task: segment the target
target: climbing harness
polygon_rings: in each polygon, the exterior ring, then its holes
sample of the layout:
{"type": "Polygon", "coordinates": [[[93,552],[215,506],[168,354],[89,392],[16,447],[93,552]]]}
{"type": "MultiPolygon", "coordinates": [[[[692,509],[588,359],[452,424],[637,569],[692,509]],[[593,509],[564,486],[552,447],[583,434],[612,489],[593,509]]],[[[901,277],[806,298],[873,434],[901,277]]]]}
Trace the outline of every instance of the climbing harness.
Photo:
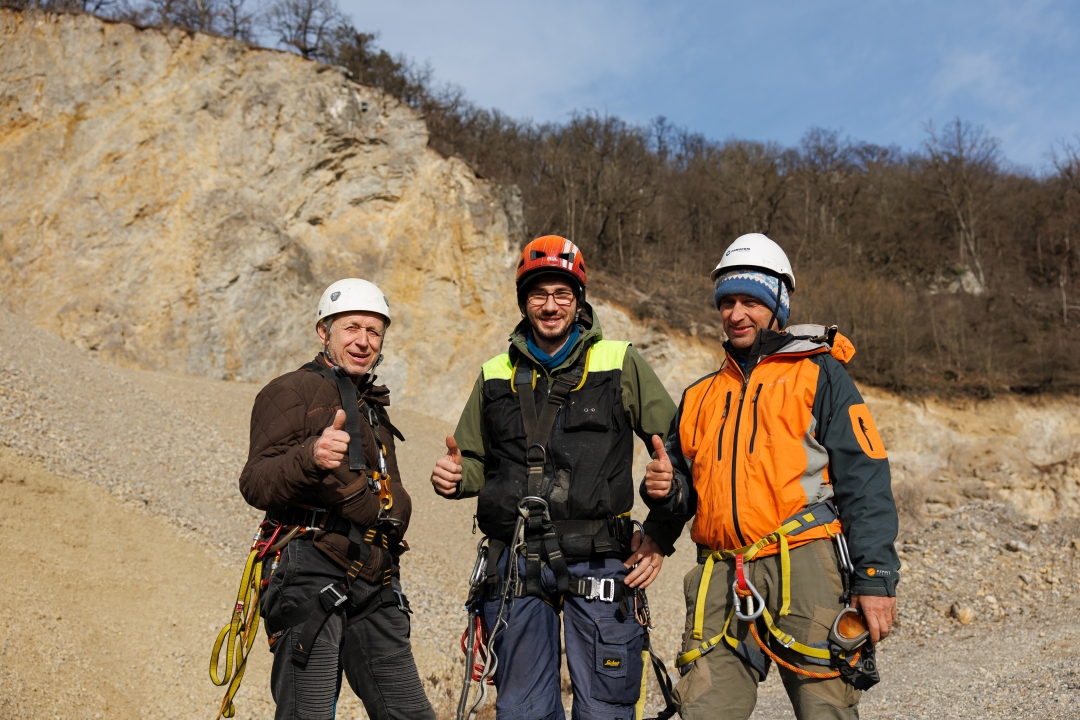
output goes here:
{"type": "Polygon", "coordinates": [[[411,613],[407,598],[391,586],[392,560],[387,537],[381,527],[401,525],[401,521],[388,515],[393,506],[392,484],[386,465],[386,447],[378,440],[380,422],[403,442],[403,436],[388,420],[369,405],[360,403],[355,383],[337,367],[328,368],[318,363],[308,363],[305,368],[316,371],[336,383],[346,415],[345,431],[349,433],[349,468],[362,476],[343,490],[344,498],[333,508],[294,507],[268,514],[255,533],[245,566],[232,616],[216,637],[210,662],[211,681],[218,686],[228,686],[217,717],[233,718],[235,714],[233,700],[240,686],[260,622],[260,597],[278,566],[283,548],[292,540],[318,531],[345,535],[350,539],[346,556],[351,563],[342,582],[328,584],[314,597],[272,622],[265,619],[271,647],[287,628],[303,623],[293,651],[293,663],[304,669],[319,632],[330,615],[339,611],[349,598],[352,582],[359,578],[369,582],[381,582],[381,587],[358,612],[349,616],[349,624],[359,621],[381,607],[395,605],[404,612],[411,613]],[[338,508],[364,489],[365,483],[372,492],[379,492],[379,514],[375,526],[362,529],[338,514],[338,508]],[[361,408],[366,411],[378,452],[378,468],[368,475],[363,449],[359,420],[361,408]],[[219,677],[220,657],[223,647],[226,651],[224,673],[219,677]],[[263,568],[267,558],[273,558],[264,579],[263,568]]]}
{"type": "Polygon", "coordinates": [[[547,448],[558,412],[571,392],[583,385],[587,376],[588,358],[592,350],[591,346],[579,358],[572,368],[560,374],[551,384],[542,408],[538,416],[534,394],[536,371],[531,365],[516,364],[513,371],[513,389],[517,395],[526,435],[527,497],[542,505],[543,513],[529,512],[526,517],[525,533],[526,551],[526,569],[525,590],[528,595],[541,596],[541,561],[545,560],[555,575],[558,594],[566,593],[569,587],[569,570],[559,542],[558,534],[549,514],[547,500],[555,477],[547,477],[547,448]]]}
{"type": "MultiPolygon", "coordinates": [[[[720,633],[679,656],[675,665],[684,676],[692,664],[723,642],[749,661],[763,676],[768,662],[760,667],[752,658],[752,652],[728,632],[733,620],[747,623],[752,636],[763,653],[782,667],[803,676],[820,679],[840,677],[853,684],[857,680],[862,690],[877,682],[876,664],[873,659],[873,646],[866,642],[869,633],[852,635],[842,644],[830,639],[829,647],[821,648],[803,644],[777,626],[760,593],[747,575],[747,565],[767,546],[778,543],[781,569],[781,602],[779,618],[790,614],[790,571],[789,538],[816,527],[829,527],[838,517],[831,500],[811,506],[789,518],[777,529],[754,543],[735,550],[712,551],[706,548],[699,548],[699,560],[703,565],[695,606],[692,635],[695,640],[702,640],[707,591],[715,562],[730,560],[734,561],[735,579],[732,584],[732,604],[720,633]],[[770,647],[773,641],[805,657],[811,663],[829,666],[837,669],[824,672],[804,670],[780,658],[770,647]],[[768,643],[758,631],[759,619],[769,634],[768,643]]],[[[850,598],[850,580],[853,570],[843,533],[828,530],[836,544],[844,590],[842,601],[847,604],[850,598]]],[[[837,619],[848,618],[843,624],[845,633],[854,621],[850,616],[859,612],[852,608],[846,608],[837,619]]]]}
{"type": "MultiPolygon", "coordinates": [[[[508,625],[506,617],[513,609],[516,598],[527,596],[519,573],[517,559],[525,545],[524,526],[535,509],[547,514],[547,503],[538,497],[524,497],[518,505],[519,515],[514,534],[515,541],[506,547],[485,537],[477,544],[477,558],[470,576],[469,593],[465,607],[469,620],[461,639],[461,648],[465,656],[464,676],[455,720],[472,720],[483,707],[498,664],[494,649],[495,641],[508,625]],[[491,586],[488,572],[496,572],[493,549],[501,550],[507,547],[507,579],[498,583],[497,599],[500,603],[494,627],[489,630],[483,618],[483,601],[490,598],[485,589],[491,586]],[[471,682],[479,683],[479,692],[470,708],[469,698],[471,682]]],[[[650,633],[652,629],[651,614],[647,596],[643,589],[631,588],[610,578],[602,579],[590,577],[570,581],[567,593],[591,600],[620,603],[620,613],[632,616],[644,630],[642,653],[643,666],[641,690],[635,709],[635,720],[667,720],[676,714],[673,698],[673,686],[664,663],[651,651],[650,633]],[[654,718],[644,718],[648,669],[651,664],[665,702],[665,708],[654,718]]],[[[634,520],[639,531],[644,535],[642,525],[634,520]]],[[[551,598],[553,604],[558,604],[558,598],[551,598]]]]}

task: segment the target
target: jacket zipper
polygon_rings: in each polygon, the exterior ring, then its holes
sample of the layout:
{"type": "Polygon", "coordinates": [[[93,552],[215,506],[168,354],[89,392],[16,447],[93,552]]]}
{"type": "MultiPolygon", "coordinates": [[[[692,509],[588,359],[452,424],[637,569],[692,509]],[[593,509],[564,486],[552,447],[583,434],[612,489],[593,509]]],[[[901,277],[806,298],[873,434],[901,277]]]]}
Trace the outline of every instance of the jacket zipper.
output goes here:
{"type": "Polygon", "coordinates": [[[746,544],[739,525],[737,506],[737,481],[738,435],[741,418],[741,413],[749,380],[749,375],[746,375],[741,388],[739,402],[733,434],[733,457],[731,465],[731,499],[733,523],[735,531],[741,545],[746,544]]]}
{"type": "Polygon", "coordinates": [[[753,412],[753,428],[749,448],[749,452],[751,455],[754,451],[756,435],[758,428],[758,397],[764,384],[759,384],[752,400],[753,412]]]}
{"type": "Polygon", "coordinates": [[[720,427],[718,441],[718,448],[717,459],[718,461],[722,460],[723,441],[723,437],[731,402],[731,391],[727,392],[724,410],[722,418],[722,423],[720,427]]]}
{"type": "Polygon", "coordinates": [[[871,440],[869,436],[867,427],[862,416],[859,419],[860,430],[861,429],[866,439],[871,451],[873,452],[874,448],[871,440]]]}

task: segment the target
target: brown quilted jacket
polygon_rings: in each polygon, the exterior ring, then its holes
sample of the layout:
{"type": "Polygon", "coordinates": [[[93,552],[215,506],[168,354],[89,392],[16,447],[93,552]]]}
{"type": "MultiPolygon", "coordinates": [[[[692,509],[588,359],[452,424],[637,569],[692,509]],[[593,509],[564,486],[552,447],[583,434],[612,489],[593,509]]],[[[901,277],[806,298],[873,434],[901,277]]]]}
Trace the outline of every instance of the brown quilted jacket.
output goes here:
{"type": "MultiPolygon", "coordinates": [[[[261,510],[276,511],[298,506],[328,508],[339,505],[342,516],[363,527],[370,527],[378,519],[379,495],[368,489],[366,482],[356,483],[361,473],[349,471],[347,461],[333,471],[322,470],[315,464],[313,452],[315,443],[325,428],[331,425],[341,403],[336,384],[313,370],[302,368],[274,379],[261,390],[254,403],[251,419],[249,456],[239,480],[240,491],[248,503],[261,510]]],[[[384,425],[380,425],[379,438],[387,450],[386,461],[393,501],[390,515],[403,523],[387,533],[397,573],[397,556],[406,549],[403,539],[411,514],[411,499],[400,481],[393,433],[384,425]]],[[[315,536],[315,545],[344,568],[349,566],[345,556],[349,541],[344,535],[320,533],[315,536]]],[[[360,422],[367,473],[379,467],[373,432],[364,412],[360,412],[360,422]]],[[[369,387],[359,393],[361,404],[365,401],[384,414],[389,402],[389,390],[384,386],[369,387]]],[[[315,361],[330,367],[324,355],[320,354],[315,361]]]]}

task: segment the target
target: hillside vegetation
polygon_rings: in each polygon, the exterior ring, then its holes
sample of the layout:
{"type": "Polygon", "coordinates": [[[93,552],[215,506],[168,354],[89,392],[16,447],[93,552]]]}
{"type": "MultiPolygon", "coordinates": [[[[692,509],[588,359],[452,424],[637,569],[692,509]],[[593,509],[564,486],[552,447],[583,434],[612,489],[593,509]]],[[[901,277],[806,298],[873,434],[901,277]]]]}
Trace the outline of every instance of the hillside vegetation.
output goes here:
{"type": "Polygon", "coordinates": [[[938,127],[927,121],[923,147],[915,151],[864,143],[829,129],[811,128],[796,147],[745,139],[714,140],[658,119],[643,128],[611,116],[582,111],[566,123],[535,123],[476,106],[458,89],[433,82],[433,70],[377,47],[377,34],[358,31],[332,0],[272,0],[257,11],[245,0],[53,0],[44,5],[277,43],[305,57],[348,68],[355,81],[382,89],[416,109],[426,120],[431,147],[469,163],[481,176],[518,189],[524,201],[524,223],[513,228],[519,240],[544,233],[566,234],[586,251],[596,292],[631,307],[636,313],[694,333],[721,338],[708,275],[725,246],[740,233],[765,232],[782,244],[792,258],[800,284],[794,299],[793,320],[838,324],[860,350],[850,369],[861,380],[893,389],[918,392],[1073,391],[1080,389],[1080,301],[1077,296],[1080,255],[1074,241],[1080,229],[1080,145],[1065,142],[1049,150],[1053,168],[1042,176],[1011,165],[1000,153],[998,141],[977,125],[957,119],[938,127]]]}

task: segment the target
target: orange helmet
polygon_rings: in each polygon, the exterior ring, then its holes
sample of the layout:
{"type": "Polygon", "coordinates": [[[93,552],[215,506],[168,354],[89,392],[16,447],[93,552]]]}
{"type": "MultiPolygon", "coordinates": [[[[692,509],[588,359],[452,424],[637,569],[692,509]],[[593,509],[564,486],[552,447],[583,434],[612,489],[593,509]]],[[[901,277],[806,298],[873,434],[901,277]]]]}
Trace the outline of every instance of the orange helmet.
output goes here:
{"type": "Polygon", "coordinates": [[[580,250],[574,243],[560,236],[548,235],[536,239],[528,243],[523,250],[517,267],[516,284],[520,295],[527,277],[540,272],[555,272],[568,275],[576,287],[579,298],[583,300],[587,280],[585,264],[580,250]]]}

